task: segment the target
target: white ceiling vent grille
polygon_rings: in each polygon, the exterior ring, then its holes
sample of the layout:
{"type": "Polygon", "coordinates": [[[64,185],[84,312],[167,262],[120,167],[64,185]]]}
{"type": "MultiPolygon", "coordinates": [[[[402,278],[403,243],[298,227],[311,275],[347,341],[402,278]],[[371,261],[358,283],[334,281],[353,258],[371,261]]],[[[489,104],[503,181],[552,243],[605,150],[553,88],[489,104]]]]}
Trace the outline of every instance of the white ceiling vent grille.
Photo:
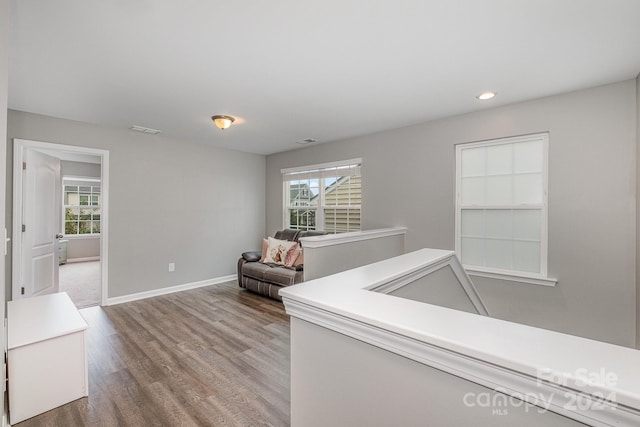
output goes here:
{"type": "Polygon", "coordinates": [[[145,133],[152,134],[158,134],[162,131],[155,129],[135,125],[130,128],[131,130],[145,133]]]}

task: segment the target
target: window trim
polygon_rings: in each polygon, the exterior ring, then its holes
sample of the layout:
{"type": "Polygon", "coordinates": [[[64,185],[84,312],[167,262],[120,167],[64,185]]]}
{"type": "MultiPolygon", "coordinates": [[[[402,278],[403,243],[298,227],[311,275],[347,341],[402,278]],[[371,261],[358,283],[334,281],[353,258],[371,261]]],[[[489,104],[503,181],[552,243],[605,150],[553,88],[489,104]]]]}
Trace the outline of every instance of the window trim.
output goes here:
{"type": "MultiPolygon", "coordinates": [[[[101,233],[69,234],[65,233],[66,228],[65,211],[67,207],[76,207],[81,208],[85,205],[65,205],[64,201],[65,193],[65,182],[73,181],[88,184],[88,186],[93,186],[100,187],[100,202],[102,200],[103,188],[101,178],[70,175],[66,175],[61,178],[62,194],[62,198],[61,229],[65,239],[88,238],[100,238],[101,233]],[[93,185],[94,183],[98,185],[93,185]]],[[[103,209],[102,202],[97,205],[86,205],[89,207],[95,207],[103,209]]],[[[101,212],[100,228],[102,231],[102,214],[101,212]]],[[[74,184],[79,186],[81,184],[74,184]]]]}
{"type": "MultiPolygon", "coordinates": [[[[362,158],[351,159],[289,168],[280,169],[283,182],[282,191],[282,220],[283,228],[289,227],[289,209],[293,209],[297,206],[290,206],[290,195],[287,186],[289,182],[313,177],[320,179],[324,179],[328,177],[337,177],[335,173],[330,172],[332,169],[352,166],[358,164],[357,168],[350,168],[350,175],[357,175],[361,177],[362,158]],[[293,179],[288,179],[296,174],[300,174],[293,179]]],[[[325,225],[324,208],[351,209],[355,205],[336,205],[328,206],[323,203],[314,208],[307,209],[315,211],[316,230],[324,230],[325,225]]],[[[321,201],[325,201],[325,188],[321,184],[318,195],[321,201]]],[[[346,232],[355,231],[361,231],[362,227],[362,204],[358,205],[360,213],[360,230],[349,230],[346,232]]],[[[300,208],[310,208],[305,206],[300,206],[300,208]]]]}
{"type": "Polygon", "coordinates": [[[489,271],[492,269],[486,268],[482,270],[470,267],[465,267],[467,274],[471,276],[489,278],[514,282],[529,284],[551,287],[554,287],[557,283],[557,279],[545,276],[534,274],[517,273],[511,272],[507,273],[503,271],[489,271]]]}
{"type": "Polygon", "coordinates": [[[355,164],[362,164],[362,158],[353,158],[355,159],[344,160],[340,161],[309,165],[289,168],[285,168],[281,169],[281,173],[283,176],[283,181],[285,181],[284,176],[289,175],[294,173],[305,172],[310,172],[319,171],[323,169],[327,169],[339,167],[349,166],[355,164]]]}
{"type": "Polygon", "coordinates": [[[469,275],[547,286],[555,286],[558,280],[548,277],[548,178],[549,166],[548,161],[549,135],[548,131],[534,134],[455,144],[455,251],[462,263],[461,246],[461,211],[472,206],[463,207],[461,203],[461,188],[462,170],[461,166],[462,153],[465,149],[486,147],[534,141],[541,141],[543,153],[542,164],[542,176],[543,192],[542,203],[537,204],[505,205],[496,206],[484,205],[474,205],[481,209],[488,209],[492,208],[503,209],[540,209],[542,219],[540,245],[540,273],[536,273],[514,270],[510,270],[480,266],[463,264],[469,275]]]}

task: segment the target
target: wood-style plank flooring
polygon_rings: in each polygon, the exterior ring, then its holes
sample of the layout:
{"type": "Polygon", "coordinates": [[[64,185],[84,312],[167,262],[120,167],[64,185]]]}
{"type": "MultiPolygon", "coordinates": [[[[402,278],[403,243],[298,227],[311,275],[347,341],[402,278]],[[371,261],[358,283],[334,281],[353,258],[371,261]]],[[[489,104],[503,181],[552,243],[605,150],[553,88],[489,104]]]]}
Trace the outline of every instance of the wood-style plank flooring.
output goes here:
{"type": "Polygon", "coordinates": [[[222,284],[106,307],[92,307],[80,310],[90,326],[88,334],[89,396],[17,424],[21,427],[46,426],[288,426],[290,403],[289,378],[289,320],[281,303],[241,290],[234,281],[222,284]]]}

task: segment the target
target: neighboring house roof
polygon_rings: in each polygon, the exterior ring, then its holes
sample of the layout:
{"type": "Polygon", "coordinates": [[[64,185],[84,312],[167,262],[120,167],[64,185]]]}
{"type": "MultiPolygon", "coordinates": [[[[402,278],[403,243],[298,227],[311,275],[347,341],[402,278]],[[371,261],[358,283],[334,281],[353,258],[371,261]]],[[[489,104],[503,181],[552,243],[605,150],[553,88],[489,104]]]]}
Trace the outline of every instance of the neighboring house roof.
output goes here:
{"type": "MultiPolygon", "coordinates": [[[[360,184],[361,180],[360,176],[343,176],[334,181],[324,189],[325,196],[325,200],[330,200],[335,201],[336,199],[345,198],[350,195],[351,203],[344,203],[347,204],[353,204],[354,198],[359,203],[361,196],[361,190],[360,186],[352,187],[345,185],[349,181],[360,184]]],[[[315,205],[320,194],[316,194],[309,198],[311,187],[305,183],[291,183],[289,187],[291,204],[296,201],[308,201],[310,205],[315,205]]]]}
{"type": "MultiPolygon", "coordinates": [[[[309,194],[311,190],[309,185],[305,183],[299,183],[295,184],[289,184],[290,197],[290,201],[293,202],[298,201],[309,200],[308,194],[309,194]]],[[[312,198],[315,199],[315,196],[312,198]]]]}

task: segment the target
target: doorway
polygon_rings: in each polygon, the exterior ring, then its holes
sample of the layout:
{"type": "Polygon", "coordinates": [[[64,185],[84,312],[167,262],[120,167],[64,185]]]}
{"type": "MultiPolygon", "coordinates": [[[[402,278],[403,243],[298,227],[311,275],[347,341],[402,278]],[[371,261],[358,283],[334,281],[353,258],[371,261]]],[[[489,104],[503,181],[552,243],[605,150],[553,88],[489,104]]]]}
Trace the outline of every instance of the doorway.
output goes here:
{"type": "Polygon", "coordinates": [[[66,291],[78,307],[93,305],[106,305],[108,296],[108,226],[109,152],[104,150],[34,141],[14,139],[13,205],[13,247],[12,299],[18,299],[44,293],[66,291]],[[30,158],[43,158],[54,165],[46,169],[49,176],[42,178],[45,174],[38,172],[35,167],[28,164],[30,158]],[[44,210],[39,208],[37,197],[42,198],[42,188],[47,186],[45,193],[56,193],[51,197],[45,196],[43,206],[47,208],[48,215],[39,215],[44,210]],[[43,255],[39,252],[50,245],[52,249],[43,255]],[[41,284],[46,282],[48,288],[40,292],[41,284]],[[42,183],[39,187],[32,184],[39,179],[42,183]],[[50,179],[57,180],[56,184],[49,184],[50,179]]]}
{"type": "Polygon", "coordinates": [[[63,152],[60,156],[60,172],[62,180],[61,232],[62,236],[58,241],[59,291],[67,293],[78,309],[101,304],[100,257],[100,239],[102,202],[100,158],[96,156],[92,159],[76,159],[63,152]]]}

